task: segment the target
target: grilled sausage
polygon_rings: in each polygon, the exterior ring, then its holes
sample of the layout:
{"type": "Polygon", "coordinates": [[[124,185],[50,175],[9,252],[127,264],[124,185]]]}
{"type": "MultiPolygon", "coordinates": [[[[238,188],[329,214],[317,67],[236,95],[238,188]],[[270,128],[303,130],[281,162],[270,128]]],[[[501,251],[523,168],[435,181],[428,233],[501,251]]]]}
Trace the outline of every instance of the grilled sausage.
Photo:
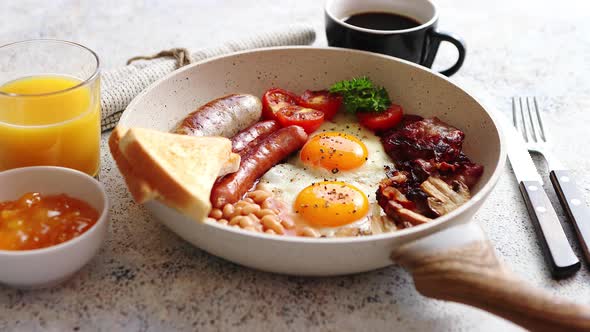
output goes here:
{"type": "Polygon", "coordinates": [[[256,145],[268,136],[279,129],[280,125],[275,120],[269,120],[265,121],[258,122],[251,126],[241,131],[232,138],[232,152],[241,154],[246,153],[247,147],[252,147],[256,145]]]}
{"type": "Polygon", "coordinates": [[[211,195],[211,201],[213,206],[219,208],[223,207],[226,203],[235,203],[254,185],[255,181],[263,175],[271,168],[285,158],[302,147],[305,143],[307,139],[307,135],[301,126],[290,126],[278,130],[264,139],[257,145],[249,149],[245,156],[242,157],[240,167],[236,173],[229,174],[217,181],[212,190],[211,195]]]}
{"type": "Polygon", "coordinates": [[[181,121],[174,131],[175,133],[196,136],[215,136],[232,137],[241,130],[255,123],[260,119],[262,107],[261,102],[256,96],[245,94],[232,94],[211,101],[206,104],[201,106],[195,111],[191,113],[181,121]]]}

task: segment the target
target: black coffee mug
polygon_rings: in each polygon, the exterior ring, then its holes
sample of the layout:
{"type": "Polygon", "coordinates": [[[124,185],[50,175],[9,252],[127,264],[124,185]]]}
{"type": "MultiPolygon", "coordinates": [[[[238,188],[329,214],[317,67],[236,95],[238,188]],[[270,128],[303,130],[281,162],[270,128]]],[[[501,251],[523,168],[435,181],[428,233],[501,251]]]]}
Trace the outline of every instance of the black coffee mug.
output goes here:
{"type": "Polygon", "coordinates": [[[465,43],[457,36],[437,30],[438,16],[438,11],[435,5],[428,0],[328,0],[325,7],[326,33],[329,46],[351,48],[385,54],[404,59],[431,68],[439,48],[441,41],[449,42],[457,48],[459,56],[455,64],[446,70],[440,71],[442,75],[450,76],[457,72],[463,64],[466,53],[465,43]],[[350,16],[362,13],[390,13],[407,17],[416,21],[420,25],[402,30],[380,30],[363,28],[345,22],[350,16]]]}

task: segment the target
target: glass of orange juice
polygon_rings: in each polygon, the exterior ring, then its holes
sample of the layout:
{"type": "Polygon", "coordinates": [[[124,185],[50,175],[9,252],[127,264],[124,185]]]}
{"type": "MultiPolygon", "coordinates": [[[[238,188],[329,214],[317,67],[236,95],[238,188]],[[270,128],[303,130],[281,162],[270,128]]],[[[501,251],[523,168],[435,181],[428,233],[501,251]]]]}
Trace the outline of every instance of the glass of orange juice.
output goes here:
{"type": "Polygon", "coordinates": [[[62,166],[79,170],[97,178],[100,167],[100,78],[99,59],[93,51],[81,45],[71,42],[55,40],[30,40],[0,46],[0,171],[20,167],[42,165],[62,166]]]}

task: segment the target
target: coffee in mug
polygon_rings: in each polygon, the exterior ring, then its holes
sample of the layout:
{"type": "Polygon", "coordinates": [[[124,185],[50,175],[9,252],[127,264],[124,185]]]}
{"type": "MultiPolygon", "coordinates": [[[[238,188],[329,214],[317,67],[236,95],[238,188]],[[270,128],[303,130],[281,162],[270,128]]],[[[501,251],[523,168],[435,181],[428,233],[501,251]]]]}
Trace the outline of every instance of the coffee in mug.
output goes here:
{"type": "Polygon", "coordinates": [[[439,48],[441,41],[449,42],[457,48],[459,56],[455,64],[441,73],[447,76],[456,73],[463,64],[466,52],[465,43],[458,37],[449,33],[442,32],[437,29],[438,19],[438,11],[435,5],[429,0],[366,0],[362,1],[348,0],[328,0],[325,8],[326,32],[329,46],[350,48],[380,53],[397,57],[431,68],[439,48]]]}

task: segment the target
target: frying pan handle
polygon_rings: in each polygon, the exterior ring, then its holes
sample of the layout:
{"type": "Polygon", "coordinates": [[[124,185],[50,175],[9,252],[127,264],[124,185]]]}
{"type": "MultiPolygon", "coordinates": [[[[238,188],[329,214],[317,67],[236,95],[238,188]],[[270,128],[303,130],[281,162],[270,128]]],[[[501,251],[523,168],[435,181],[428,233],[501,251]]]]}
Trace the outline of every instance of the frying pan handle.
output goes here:
{"type": "Polygon", "coordinates": [[[590,331],[590,307],[568,302],[543,290],[532,286],[519,279],[498,260],[491,245],[479,227],[472,222],[449,228],[405,245],[394,251],[392,258],[412,274],[416,289],[425,296],[438,299],[462,303],[482,309],[511,321],[527,329],[538,331],[560,330],[575,331],[590,331]]]}

